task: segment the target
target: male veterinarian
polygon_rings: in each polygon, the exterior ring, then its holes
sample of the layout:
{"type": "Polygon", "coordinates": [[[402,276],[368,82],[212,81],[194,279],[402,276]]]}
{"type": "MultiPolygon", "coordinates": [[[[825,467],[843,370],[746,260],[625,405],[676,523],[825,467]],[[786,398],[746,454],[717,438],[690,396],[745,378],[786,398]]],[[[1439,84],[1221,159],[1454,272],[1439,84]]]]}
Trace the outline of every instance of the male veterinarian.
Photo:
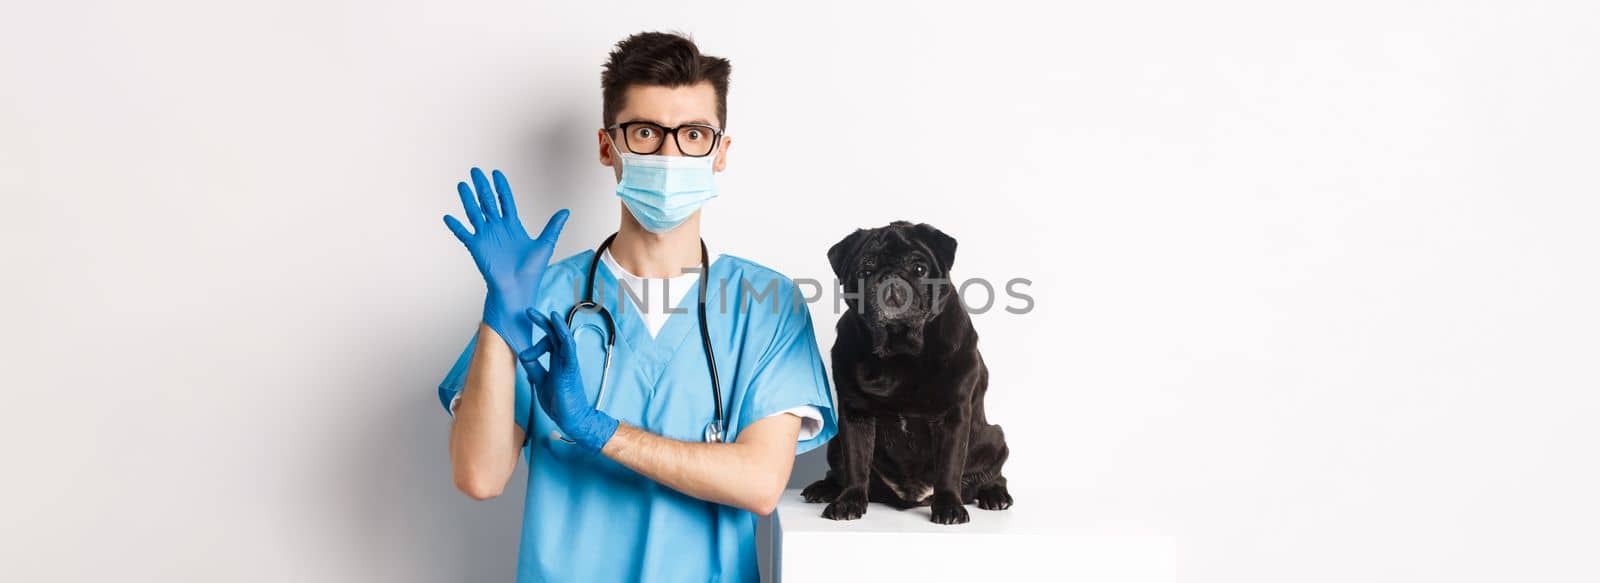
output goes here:
{"type": "Polygon", "coordinates": [[[548,264],[567,213],[558,210],[536,237],[524,230],[506,177],[476,170],[458,189],[469,225],[448,216],[445,223],[470,252],[489,289],[477,332],[439,387],[441,402],[454,413],[449,444],[454,479],[459,489],[478,500],[501,494],[520,456],[529,466],[517,575],[518,582],[757,581],[756,516],[771,513],[790,475],[794,456],[826,442],[837,431],[834,409],[808,310],[796,302],[793,281],[750,260],[709,251],[700,238],[701,206],[717,195],[714,173],[724,169],[732,140],[725,132],[729,62],[700,53],[692,40],[673,34],[641,33],[618,42],[602,72],[603,124],[596,134],[598,161],[614,170],[621,224],[599,248],[548,264]]]}

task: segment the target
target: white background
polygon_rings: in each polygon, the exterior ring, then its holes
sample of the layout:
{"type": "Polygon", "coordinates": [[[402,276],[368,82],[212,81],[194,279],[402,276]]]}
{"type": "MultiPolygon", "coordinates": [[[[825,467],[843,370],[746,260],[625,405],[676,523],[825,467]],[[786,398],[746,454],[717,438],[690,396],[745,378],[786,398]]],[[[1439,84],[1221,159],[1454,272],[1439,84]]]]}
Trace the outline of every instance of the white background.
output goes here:
{"type": "MultiPolygon", "coordinates": [[[[639,29],[682,29],[734,64],[729,130],[736,140],[719,198],[705,212],[707,241],[797,277],[829,278],[825,249],[852,229],[904,218],[934,224],[960,239],[957,277],[1032,278],[1036,309],[1025,317],[994,311],[975,318],[991,373],[990,418],[1006,427],[1018,513],[1055,504],[1082,530],[1175,535],[1182,581],[1596,581],[1600,329],[1596,173],[1600,126],[1595,5],[1581,2],[1081,3],[1051,8],[987,1],[957,9],[844,2],[829,5],[335,2],[8,3],[0,14],[1,376],[4,380],[3,579],[18,581],[507,581],[514,565],[521,485],[491,503],[473,503],[452,489],[436,385],[474,330],[483,284],[439,216],[459,210],[454,185],[473,165],[506,170],[530,223],[563,206],[574,210],[559,256],[589,248],[617,223],[610,174],[595,161],[600,67],[611,44],[639,29]]],[[[821,346],[833,344],[831,307],[814,310],[821,346]]],[[[817,477],[821,462],[809,456],[797,467],[796,485],[817,477]]]]}

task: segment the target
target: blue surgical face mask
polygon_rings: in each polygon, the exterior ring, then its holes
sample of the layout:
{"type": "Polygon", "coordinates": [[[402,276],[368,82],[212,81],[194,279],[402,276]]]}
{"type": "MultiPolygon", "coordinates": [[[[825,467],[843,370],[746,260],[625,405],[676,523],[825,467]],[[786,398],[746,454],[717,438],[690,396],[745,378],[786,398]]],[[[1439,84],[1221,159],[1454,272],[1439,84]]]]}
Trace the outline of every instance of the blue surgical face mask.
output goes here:
{"type": "Polygon", "coordinates": [[[647,230],[653,233],[664,233],[677,227],[718,194],[714,173],[715,152],[701,157],[646,155],[620,152],[612,142],[612,148],[622,163],[621,177],[615,193],[622,199],[632,215],[647,230]]]}

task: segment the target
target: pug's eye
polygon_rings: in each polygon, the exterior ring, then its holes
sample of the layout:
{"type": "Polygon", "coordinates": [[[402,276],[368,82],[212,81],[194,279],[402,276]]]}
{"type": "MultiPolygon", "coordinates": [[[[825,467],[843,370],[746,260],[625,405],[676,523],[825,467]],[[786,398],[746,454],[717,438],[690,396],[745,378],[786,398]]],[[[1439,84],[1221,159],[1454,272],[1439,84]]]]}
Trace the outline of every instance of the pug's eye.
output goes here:
{"type": "Polygon", "coordinates": [[[869,269],[862,269],[857,272],[856,277],[858,280],[862,280],[866,279],[871,276],[873,272],[869,269]]]}
{"type": "Polygon", "coordinates": [[[912,267],[912,273],[916,276],[920,277],[925,275],[927,273],[927,269],[925,265],[919,264],[914,264],[912,267]]]}

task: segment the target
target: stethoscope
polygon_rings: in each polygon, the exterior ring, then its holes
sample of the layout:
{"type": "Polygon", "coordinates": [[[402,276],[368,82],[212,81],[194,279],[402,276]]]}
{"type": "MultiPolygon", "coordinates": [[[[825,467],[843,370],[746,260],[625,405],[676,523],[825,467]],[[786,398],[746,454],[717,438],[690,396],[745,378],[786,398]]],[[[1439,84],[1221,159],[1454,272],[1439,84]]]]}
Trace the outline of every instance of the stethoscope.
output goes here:
{"type": "MultiPolygon", "coordinates": [[[[714,396],[715,418],[704,430],[704,441],[708,443],[721,443],[724,437],[725,423],[719,377],[709,336],[706,317],[706,282],[709,277],[709,260],[706,246],[701,239],[701,267],[697,305],[699,328],[714,396]]],[[[607,308],[594,300],[594,290],[597,268],[602,256],[616,237],[615,232],[603,241],[595,251],[588,269],[584,297],[571,307],[565,317],[569,330],[580,310],[594,312],[601,316],[606,328],[606,339],[600,384],[597,390],[596,409],[600,405],[608,376],[616,334],[616,326],[612,315],[607,308]]],[[[576,442],[552,430],[552,436],[570,444],[576,442]]],[[[530,420],[534,418],[532,414],[538,400],[530,401],[530,420]]]]}

